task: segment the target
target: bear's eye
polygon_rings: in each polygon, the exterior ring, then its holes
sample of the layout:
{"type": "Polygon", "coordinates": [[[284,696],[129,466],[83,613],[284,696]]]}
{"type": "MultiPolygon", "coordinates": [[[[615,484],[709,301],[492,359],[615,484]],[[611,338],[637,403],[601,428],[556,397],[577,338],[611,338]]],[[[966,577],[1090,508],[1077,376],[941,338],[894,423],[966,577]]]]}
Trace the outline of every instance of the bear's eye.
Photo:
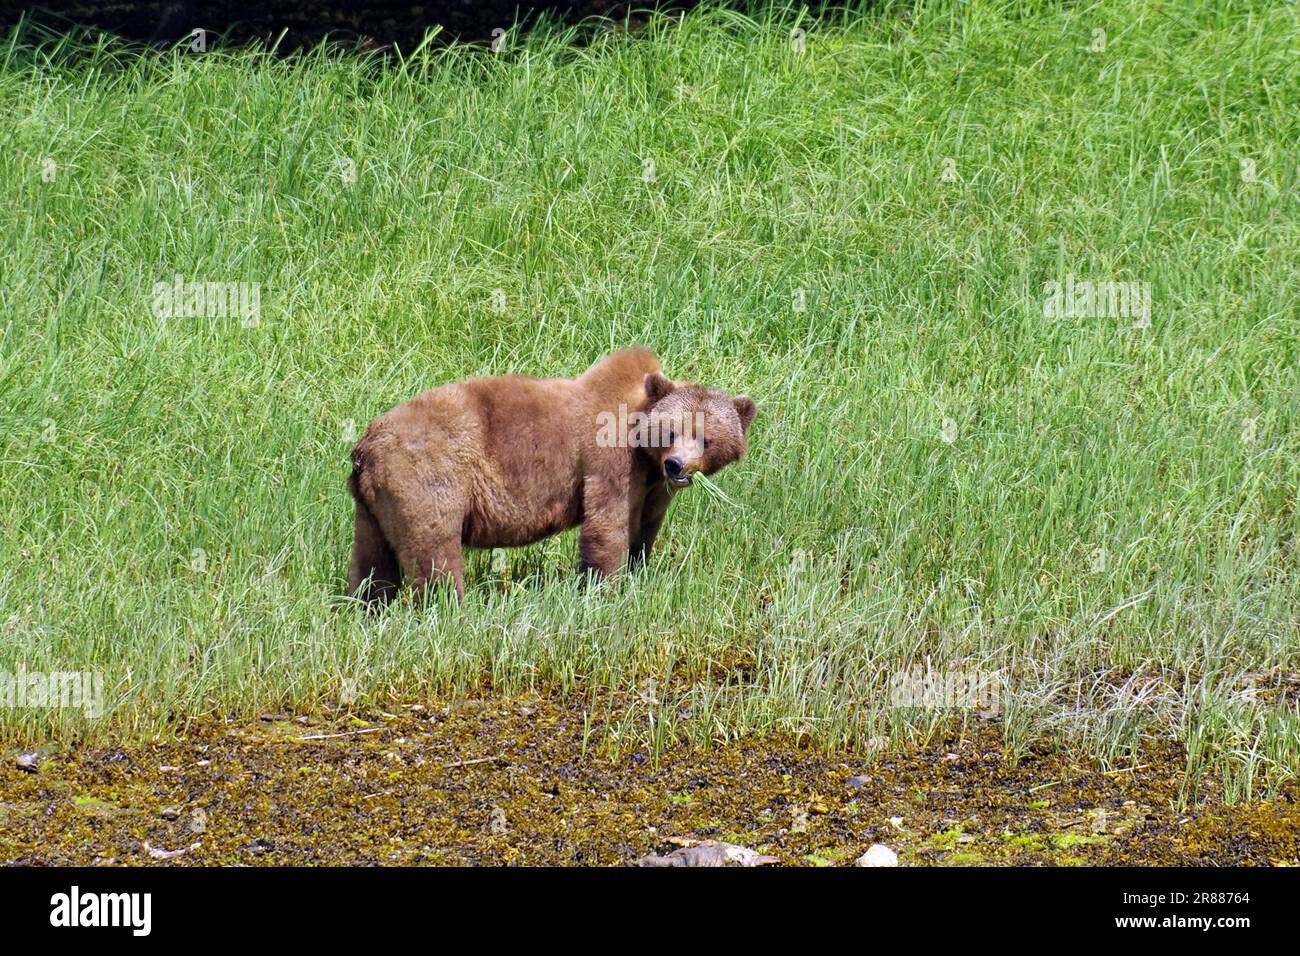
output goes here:
{"type": "Polygon", "coordinates": [[[710,439],[704,438],[702,443],[705,450],[709,449],[711,445],[710,439]]]}

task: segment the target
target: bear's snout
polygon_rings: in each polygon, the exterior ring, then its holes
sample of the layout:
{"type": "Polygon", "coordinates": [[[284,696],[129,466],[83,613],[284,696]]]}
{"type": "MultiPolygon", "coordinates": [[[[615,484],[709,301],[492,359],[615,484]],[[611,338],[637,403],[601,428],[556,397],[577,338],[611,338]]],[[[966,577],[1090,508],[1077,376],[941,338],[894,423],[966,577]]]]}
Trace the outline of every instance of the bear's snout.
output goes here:
{"type": "Polygon", "coordinates": [[[690,480],[686,473],[686,467],[681,457],[674,455],[665,459],[664,464],[664,468],[665,476],[672,482],[676,484],[687,484],[690,480]]]}

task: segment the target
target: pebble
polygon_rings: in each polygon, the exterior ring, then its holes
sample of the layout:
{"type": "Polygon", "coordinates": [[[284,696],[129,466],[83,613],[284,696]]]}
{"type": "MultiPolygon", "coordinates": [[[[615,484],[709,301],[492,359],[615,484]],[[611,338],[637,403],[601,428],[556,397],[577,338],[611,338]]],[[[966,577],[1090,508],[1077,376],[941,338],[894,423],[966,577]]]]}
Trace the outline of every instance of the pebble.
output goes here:
{"type": "Polygon", "coordinates": [[[694,845],[678,849],[665,856],[646,856],[636,861],[636,865],[643,867],[724,867],[729,866],[750,867],[763,866],[779,862],[776,857],[762,854],[748,848],[720,841],[707,840],[694,845]]]}
{"type": "Polygon", "coordinates": [[[877,843],[872,845],[856,862],[857,867],[898,867],[898,858],[894,851],[882,844],[877,843]]]}

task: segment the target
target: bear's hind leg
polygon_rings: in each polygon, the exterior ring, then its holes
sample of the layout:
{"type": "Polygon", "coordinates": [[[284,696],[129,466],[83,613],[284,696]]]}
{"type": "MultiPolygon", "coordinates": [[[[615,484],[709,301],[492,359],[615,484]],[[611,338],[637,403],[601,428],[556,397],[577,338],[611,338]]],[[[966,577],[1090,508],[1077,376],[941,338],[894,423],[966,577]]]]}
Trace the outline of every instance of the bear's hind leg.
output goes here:
{"type": "Polygon", "coordinates": [[[426,593],[441,582],[448,582],[453,584],[458,601],[464,599],[464,585],[463,562],[461,544],[458,537],[447,536],[430,543],[411,555],[403,562],[409,570],[410,586],[417,593],[426,593]]]}
{"type": "Polygon", "coordinates": [[[354,597],[368,604],[385,604],[394,597],[401,583],[401,574],[396,555],[368,507],[359,498],[354,501],[356,507],[354,538],[348,581],[349,593],[354,597]]]}

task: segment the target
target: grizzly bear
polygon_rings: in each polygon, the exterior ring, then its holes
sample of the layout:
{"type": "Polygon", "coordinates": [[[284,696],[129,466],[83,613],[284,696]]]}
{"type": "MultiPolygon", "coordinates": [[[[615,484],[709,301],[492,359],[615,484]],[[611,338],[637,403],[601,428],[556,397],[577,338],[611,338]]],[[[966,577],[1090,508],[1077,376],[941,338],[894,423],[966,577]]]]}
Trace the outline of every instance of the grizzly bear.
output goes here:
{"type": "Polygon", "coordinates": [[[673,496],[699,473],[707,476],[744,455],[756,405],[749,397],[667,379],[652,351],[636,347],[610,355],[575,378],[543,379],[519,375],[466,379],[434,388],[376,418],[353,449],[350,487],[355,503],[355,532],[349,579],[349,591],[362,601],[383,603],[394,597],[404,577],[411,588],[422,591],[435,582],[450,579],[460,599],[464,594],[462,549],[523,546],[580,524],[580,568],[601,578],[647,559],[673,496]]]}

